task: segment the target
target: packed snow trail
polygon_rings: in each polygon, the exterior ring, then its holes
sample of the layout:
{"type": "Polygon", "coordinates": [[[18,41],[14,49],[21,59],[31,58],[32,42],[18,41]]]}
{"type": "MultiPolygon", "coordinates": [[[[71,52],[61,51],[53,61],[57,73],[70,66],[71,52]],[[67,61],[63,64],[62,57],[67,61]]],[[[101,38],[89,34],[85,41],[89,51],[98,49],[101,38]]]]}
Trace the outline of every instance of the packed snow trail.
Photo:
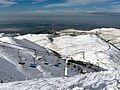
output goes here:
{"type": "Polygon", "coordinates": [[[109,71],[110,72],[102,72],[94,73],[90,73],[83,75],[78,75],[70,77],[66,78],[68,79],[62,77],[50,78],[45,78],[37,79],[26,81],[13,82],[9,83],[0,84],[0,90],[119,90],[120,88],[120,77],[117,71],[113,72],[109,71]]]}

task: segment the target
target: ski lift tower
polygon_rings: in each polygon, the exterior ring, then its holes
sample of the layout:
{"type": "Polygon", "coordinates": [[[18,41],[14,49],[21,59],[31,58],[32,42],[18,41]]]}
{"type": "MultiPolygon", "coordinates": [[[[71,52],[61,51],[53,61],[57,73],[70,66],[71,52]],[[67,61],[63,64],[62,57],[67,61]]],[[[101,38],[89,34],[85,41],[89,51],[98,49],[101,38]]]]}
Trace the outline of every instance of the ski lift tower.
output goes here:
{"type": "Polygon", "coordinates": [[[65,67],[64,78],[67,78],[68,76],[68,61],[71,59],[69,57],[65,57],[65,67]]]}
{"type": "Polygon", "coordinates": [[[68,66],[68,59],[66,59],[65,68],[65,74],[64,72],[65,78],[67,78],[68,74],[67,76],[68,66]]]}

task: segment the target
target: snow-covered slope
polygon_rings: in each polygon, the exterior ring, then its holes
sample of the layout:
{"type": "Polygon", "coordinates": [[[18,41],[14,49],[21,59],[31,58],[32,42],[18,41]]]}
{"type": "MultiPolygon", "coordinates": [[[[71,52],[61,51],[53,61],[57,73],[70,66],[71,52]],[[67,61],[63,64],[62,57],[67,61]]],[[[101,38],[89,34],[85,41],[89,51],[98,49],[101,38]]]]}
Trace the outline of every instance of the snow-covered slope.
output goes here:
{"type": "Polygon", "coordinates": [[[3,82],[7,82],[19,80],[25,80],[26,77],[17,70],[14,64],[11,64],[10,62],[6,60],[2,57],[0,59],[0,81],[3,80],[5,81],[3,82]]]}
{"type": "Polygon", "coordinates": [[[103,38],[110,43],[115,44],[113,45],[120,49],[120,29],[110,28],[102,28],[100,29],[95,29],[92,31],[97,31],[102,38],[103,38]]]}
{"type": "MultiPolygon", "coordinates": [[[[32,68],[29,67],[31,63],[32,59],[32,56],[30,51],[25,49],[25,48],[20,47],[18,46],[14,46],[17,45],[21,45],[13,39],[8,37],[4,37],[0,39],[2,41],[4,41],[2,42],[1,43],[0,50],[1,62],[0,60],[1,64],[0,62],[1,69],[0,71],[8,75],[11,79],[11,81],[20,80],[25,80],[26,78],[30,79],[31,78],[39,77],[39,78],[43,76],[41,75],[39,70],[32,68]],[[19,64],[20,60],[20,58],[18,56],[18,50],[21,49],[20,54],[20,55],[22,59],[26,58],[28,60],[21,60],[25,62],[25,65],[21,65],[19,64]],[[14,45],[10,45],[12,44],[16,44],[14,45]],[[2,43],[5,42],[8,42],[6,43],[2,43]],[[11,43],[11,44],[7,44],[10,43],[11,43]],[[4,63],[3,61],[4,59],[4,63]]],[[[25,44],[29,47],[30,45],[37,46],[34,44],[27,43],[29,44],[25,44]]],[[[0,79],[4,82],[6,82],[4,78],[0,79]]],[[[21,44],[25,43],[23,42],[25,41],[21,41],[21,44]]],[[[40,47],[41,50],[42,48],[45,52],[45,49],[40,47]]],[[[37,49],[39,49],[38,47],[37,49]]]]}
{"type": "Polygon", "coordinates": [[[99,38],[99,37],[96,36],[96,34],[91,34],[91,32],[95,33],[95,29],[94,31],[90,31],[88,34],[88,30],[86,35],[81,35],[75,36],[65,35],[60,37],[56,37],[52,38],[53,40],[54,41],[50,42],[49,37],[48,37],[44,35],[33,35],[32,39],[30,39],[29,35],[22,36],[16,37],[20,39],[23,38],[25,38],[31,40],[33,42],[34,42],[39,45],[44,46],[44,47],[49,48],[59,53],[64,56],[70,57],[75,60],[78,61],[82,61],[91,63],[97,66],[99,66],[108,70],[108,69],[112,69],[115,70],[116,68],[119,69],[119,65],[117,65],[116,66],[116,61],[117,63],[118,64],[119,62],[120,55],[119,57],[119,55],[120,51],[115,48],[115,47],[108,43],[107,43],[99,38]],[[43,41],[44,39],[44,43],[43,41]]]}
{"type": "Polygon", "coordinates": [[[59,33],[63,36],[56,35],[42,34],[34,35],[36,34],[31,34],[20,36],[14,38],[6,37],[1,38],[0,41],[8,42],[9,43],[1,43],[0,49],[1,55],[1,62],[4,62],[1,67],[4,69],[0,69],[3,73],[1,74],[2,79],[7,79],[7,80],[11,81],[15,81],[16,79],[25,80],[26,76],[28,79],[33,78],[40,78],[41,76],[41,79],[35,79],[27,81],[23,81],[15,82],[0,84],[0,90],[57,90],[55,89],[62,90],[67,90],[65,89],[72,90],[119,90],[120,88],[120,53],[119,49],[115,47],[111,44],[106,42],[101,36],[101,33],[100,36],[97,29],[90,31],[85,31],[68,30],[67,34],[67,30],[59,33]],[[33,60],[33,56],[34,50],[37,51],[37,57],[36,59],[38,66],[37,68],[33,68],[29,67],[29,66],[33,60]],[[64,59],[69,59],[68,70],[68,78],[63,78],[64,74],[65,63],[64,59]],[[9,73],[6,66],[7,65],[11,66],[9,70],[14,70],[11,72],[17,73],[15,78],[12,80],[7,75],[10,75],[13,78],[9,73]],[[26,58],[25,63],[23,66],[18,64],[19,60],[18,55],[18,53],[17,53],[20,48],[20,55],[22,58],[26,58]],[[48,65],[44,64],[48,62],[48,65]],[[57,67],[58,63],[61,63],[57,67]],[[3,47],[3,46],[7,46],[7,47],[3,47]],[[3,78],[2,76],[6,76],[3,78]],[[6,75],[3,75],[5,73],[6,75]],[[64,34],[61,33],[66,33],[64,34]],[[73,33],[74,35],[71,34],[73,33]],[[12,44],[17,44],[15,45],[12,44]],[[20,46],[25,46],[23,47],[20,46]],[[48,78],[45,77],[50,77],[48,78]]]}
{"type": "Polygon", "coordinates": [[[120,88],[120,79],[119,72],[115,71],[116,72],[107,71],[107,72],[91,73],[86,74],[82,75],[78,75],[70,77],[66,78],[68,79],[62,77],[52,78],[47,79],[45,78],[37,79],[26,81],[13,82],[9,83],[0,84],[0,90],[119,90],[120,88]]]}
{"type": "MultiPolygon", "coordinates": [[[[1,72],[2,72],[0,76],[1,76],[1,81],[4,82],[14,81],[18,80],[22,80],[34,78],[49,77],[57,77],[64,76],[65,62],[65,61],[60,58],[62,57],[58,57],[55,52],[55,51],[49,49],[49,51],[45,48],[34,43],[28,40],[24,39],[22,40],[14,38],[8,37],[4,37],[0,39],[1,43],[0,47],[1,57],[4,58],[4,62],[6,62],[7,63],[2,63],[1,64],[1,72]],[[34,68],[30,67],[31,64],[35,64],[33,63],[38,64],[37,68],[34,68]],[[36,51],[36,58],[35,63],[33,58],[36,51]],[[24,65],[19,64],[21,61],[25,63],[24,65]],[[2,77],[5,75],[9,75],[5,77],[7,78],[2,77]],[[8,76],[10,80],[7,80],[8,76]],[[8,66],[9,64],[10,68],[6,66],[8,66]],[[17,76],[13,75],[16,74],[17,76]],[[47,63],[49,64],[44,64],[47,63]],[[59,62],[59,67],[58,65],[59,62]],[[9,70],[6,70],[7,69],[9,70]]],[[[75,64],[71,65],[71,68],[68,69],[68,76],[72,76],[77,74],[78,73],[77,68],[72,68],[72,67],[77,64],[73,63],[75,64]]],[[[95,69],[93,68],[89,68],[91,69],[87,69],[88,71],[86,72],[90,72],[89,70],[95,69]]],[[[1,59],[1,63],[2,62],[2,59],[1,59]]],[[[79,66],[83,67],[80,65],[79,65],[79,66]]],[[[95,68],[97,68],[96,65],[95,68]]]]}

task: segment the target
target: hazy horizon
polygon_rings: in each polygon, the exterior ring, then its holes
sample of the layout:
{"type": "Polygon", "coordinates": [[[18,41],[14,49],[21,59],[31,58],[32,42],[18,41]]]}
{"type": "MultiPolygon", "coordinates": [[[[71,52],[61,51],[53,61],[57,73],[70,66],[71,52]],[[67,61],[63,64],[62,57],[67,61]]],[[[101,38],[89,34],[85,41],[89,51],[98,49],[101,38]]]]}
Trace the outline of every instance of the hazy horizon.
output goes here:
{"type": "Polygon", "coordinates": [[[18,15],[12,16],[1,16],[0,19],[0,32],[24,32],[22,33],[27,32],[25,33],[34,32],[38,32],[44,30],[60,30],[70,28],[78,29],[87,30],[98,28],[102,28],[106,27],[111,28],[120,28],[120,20],[119,15],[108,15],[98,14],[100,15],[96,14],[83,14],[79,15],[34,15],[30,16],[32,15],[20,16],[21,15],[17,16],[18,15]]]}
{"type": "Polygon", "coordinates": [[[23,31],[27,29],[28,30],[35,31],[53,29],[57,30],[58,29],[64,29],[69,28],[82,29],[89,30],[89,29],[106,27],[113,28],[120,28],[120,1],[118,0],[0,0],[0,32],[9,31],[23,31]]]}
{"type": "Polygon", "coordinates": [[[25,22],[23,21],[31,23],[34,22],[32,23],[38,22],[42,22],[40,23],[45,22],[47,23],[52,22],[61,23],[66,24],[64,23],[77,24],[82,23],[86,23],[90,24],[89,23],[97,25],[101,24],[102,25],[119,25],[120,21],[120,15],[116,15],[100,14],[82,14],[78,15],[5,15],[7,16],[3,15],[4,16],[0,15],[0,23],[3,24],[1,23],[5,23],[9,22],[7,23],[14,22],[25,22]]]}

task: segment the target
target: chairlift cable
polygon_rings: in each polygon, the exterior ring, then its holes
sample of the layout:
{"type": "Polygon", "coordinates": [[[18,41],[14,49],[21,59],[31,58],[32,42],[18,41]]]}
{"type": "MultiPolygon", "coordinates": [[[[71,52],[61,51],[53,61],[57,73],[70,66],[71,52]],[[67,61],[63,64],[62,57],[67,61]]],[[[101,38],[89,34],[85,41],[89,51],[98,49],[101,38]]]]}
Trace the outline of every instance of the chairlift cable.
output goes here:
{"type": "MultiPolygon", "coordinates": [[[[39,52],[47,53],[49,52],[46,52],[32,48],[27,47],[25,46],[14,44],[6,42],[0,41],[0,42],[5,43],[7,44],[16,46],[25,48],[29,50],[33,50],[34,51],[35,50],[39,52]]],[[[3,46],[5,46],[4,44],[3,46]]],[[[6,47],[8,47],[7,45],[6,47]]],[[[12,46],[11,48],[13,48],[12,46]]]]}
{"type": "MultiPolygon", "coordinates": [[[[46,55],[47,55],[49,52],[44,52],[40,50],[38,50],[31,48],[20,45],[13,44],[6,42],[0,41],[0,42],[5,43],[7,44],[16,46],[26,48],[24,49],[29,49],[35,51],[35,53],[39,53],[43,52],[45,56],[46,55]],[[47,53],[47,54],[46,54],[46,53],[47,53]]],[[[19,49],[12,47],[4,45],[1,45],[0,43],[0,46],[6,47],[19,50],[21,50],[23,49],[19,49]]],[[[56,55],[54,56],[59,56],[57,57],[61,58],[61,55],[59,53],[55,52],[56,55]]],[[[54,51],[48,48],[48,49],[54,53],[54,51]]],[[[29,51],[27,50],[22,50],[25,51],[29,51]]],[[[21,57],[20,56],[20,58],[21,58],[21,57]]],[[[53,66],[54,66],[54,65],[53,64],[53,66]]],[[[61,69],[62,69],[62,68],[61,67],[61,69]]]]}

